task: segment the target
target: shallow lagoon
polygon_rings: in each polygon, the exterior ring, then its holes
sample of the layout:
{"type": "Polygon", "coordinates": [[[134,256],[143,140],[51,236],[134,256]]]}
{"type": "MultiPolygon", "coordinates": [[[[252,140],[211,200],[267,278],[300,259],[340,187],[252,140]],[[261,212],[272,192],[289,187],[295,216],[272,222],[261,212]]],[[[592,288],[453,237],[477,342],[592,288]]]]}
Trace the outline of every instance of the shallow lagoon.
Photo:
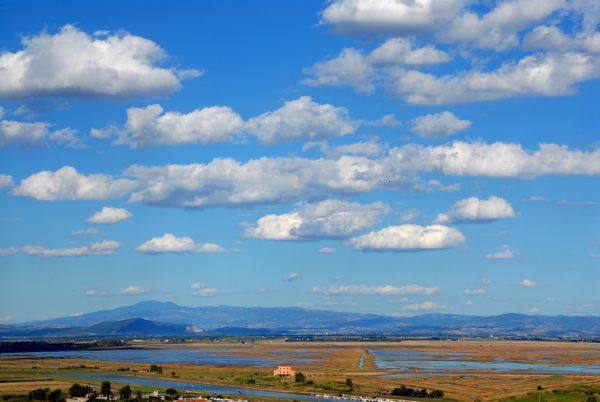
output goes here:
{"type": "Polygon", "coordinates": [[[588,365],[559,365],[550,361],[546,364],[542,363],[515,361],[504,359],[497,359],[486,361],[478,361],[468,360],[473,357],[463,353],[449,352],[433,352],[414,350],[375,350],[368,350],[374,357],[375,363],[379,369],[390,371],[407,371],[407,373],[397,373],[388,375],[385,377],[407,377],[414,376],[417,369],[421,376],[462,375],[474,375],[473,371],[484,371],[499,374],[523,373],[532,374],[600,374],[600,365],[596,364],[588,365]]]}
{"type": "Polygon", "coordinates": [[[295,365],[312,363],[317,360],[297,356],[293,353],[277,356],[263,356],[237,355],[235,351],[224,349],[186,349],[178,348],[176,349],[113,349],[69,351],[28,352],[22,353],[0,354],[5,355],[36,356],[54,358],[70,358],[129,363],[172,364],[217,365],[240,366],[248,366],[262,368],[275,366],[286,363],[295,365]]]}

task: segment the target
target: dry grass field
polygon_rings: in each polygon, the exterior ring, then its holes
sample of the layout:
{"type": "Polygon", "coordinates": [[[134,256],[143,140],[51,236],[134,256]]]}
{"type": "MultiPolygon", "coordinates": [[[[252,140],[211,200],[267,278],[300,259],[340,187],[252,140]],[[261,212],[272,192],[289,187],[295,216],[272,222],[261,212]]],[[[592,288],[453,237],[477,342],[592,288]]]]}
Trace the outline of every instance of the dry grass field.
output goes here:
{"type": "Polygon", "coordinates": [[[370,350],[386,350],[419,351],[435,354],[462,354],[467,361],[486,362],[498,359],[527,363],[563,365],[600,365],[600,344],[587,343],[540,342],[483,340],[460,341],[421,341],[415,340],[399,342],[286,342],[282,340],[262,340],[254,342],[205,342],[180,344],[150,343],[135,346],[147,348],[166,348],[223,349],[227,355],[277,357],[289,355],[305,357],[315,360],[296,367],[307,376],[308,384],[298,385],[292,380],[283,380],[272,377],[270,368],[210,365],[160,364],[163,368],[163,374],[148,373],[149,363],[101,362],[79,359],[58,359],[10,356],[0,357],[0,394],[23,393],[35,387],[67,388],[74,380],[52,377],[53,372],[82,372],[165,378],[211,384],[228,385],[306,393],[328,393],[349,392],[344,381],[350,377],[354,384],[354,394],[382,394],[401,384],[408,386],[443,390],[448,398],[459,400],[499,400],[503,398],[523,396],[541,386],[547,391],[575,384],[600,385],[600,375],[509,373],[498,374],[488,370],[475,370],[466,375],[456,372],[446,376],[428,376],[424,373],[403,378],[389,378],[405,370],[385,370],[378,367],[370,350]],[[127,372],[117,371],[125,367],[129,368],[127,372]],[[364,363],[360,368],[361,355],[364,363]]]}

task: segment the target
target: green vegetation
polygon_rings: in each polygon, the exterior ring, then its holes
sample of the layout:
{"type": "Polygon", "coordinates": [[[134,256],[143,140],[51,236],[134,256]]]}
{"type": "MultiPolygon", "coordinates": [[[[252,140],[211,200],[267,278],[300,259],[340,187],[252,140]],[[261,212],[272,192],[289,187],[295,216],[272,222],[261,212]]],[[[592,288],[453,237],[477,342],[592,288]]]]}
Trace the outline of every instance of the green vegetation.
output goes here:
{"type": "Polygon", "coordinates": [[[60,402],[65,401],[65,397],[62,395],[62,391],[60,389],[56,389],[52,391],[48,388],[39,388],[29,392],[28,400],[36,400],[54,402],[60,402]]]}
{"type": "Polygon", "coordinates": [[[103,381],[101,385],[101,389],[100,394],[106,396],[111,396],[112,394],[111,385],[109,381],[103,381]]]}
{"type": "Polygon", "coordinates": [[[126,385],[122,387],[119,392],[120,399],[123,400],[127,401],[131,399],[132,393],[131,387],[128,385],[126,385]]]}
{"type": "Polygon", "coordinates": [[[295,382],[300,383],[304,383],[306,381],[305,376],[302,372],[297,372],[295,375],[295,382]]]}
{"type": "Polygon", "coordinates": [[[162,374],[163,370],[164,369],[160,366],[153,364],[150,367],[149,371],[152,372],[162,374]]]}
{"type": "Polygon", "coordinates": [[[425,389],[416,389],[408,387],[402,385],[399,387],[395,388],[391,391],[391,395],[398,396],[404,396],[420,398],[441,398],[444,396],[444,392],[440,390],[433,390],[429,392],[425,389]]]}
{"type": "Polygon", "coordinates": [[[69,389],[69,396],[72,397],[84,397],[88,394],[92,392],[92,388],[89,386],[83,386],[77,383],[74,383],[69,389]]]}

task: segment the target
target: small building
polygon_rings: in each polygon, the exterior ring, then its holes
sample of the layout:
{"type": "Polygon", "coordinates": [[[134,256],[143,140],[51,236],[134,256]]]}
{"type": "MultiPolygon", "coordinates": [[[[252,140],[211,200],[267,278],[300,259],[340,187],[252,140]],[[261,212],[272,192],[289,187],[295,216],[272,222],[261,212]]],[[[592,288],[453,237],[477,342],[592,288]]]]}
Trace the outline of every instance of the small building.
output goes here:
{"type": "Polygon", "coordinates": [[[291,366],[285,365],[281,365],[283,366],[279,366],[274,370],[273,375],[276,376],[284,377],[291,376],[295,376],[296,372],[291,366]]]}

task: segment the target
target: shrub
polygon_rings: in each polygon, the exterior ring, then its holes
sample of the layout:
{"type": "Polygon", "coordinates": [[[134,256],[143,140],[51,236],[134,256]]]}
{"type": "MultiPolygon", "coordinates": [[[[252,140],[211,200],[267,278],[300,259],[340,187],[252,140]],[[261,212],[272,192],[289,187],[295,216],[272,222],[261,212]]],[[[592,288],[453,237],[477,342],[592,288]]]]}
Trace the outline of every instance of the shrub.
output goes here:
{"type": "Polygon", "coordinates": [[[33,390],[29,392],[28,397],[29,400],[47,400],[49,392],[50,392],[49,388],[39,388],[33,390]]]}
{"type": "Polygon", "coordinates": [[[305,378],[304,374],[300,372],[297,372],[295,375],[295,382],[300,383],[304,383],[306,379],[305,378]]]}

